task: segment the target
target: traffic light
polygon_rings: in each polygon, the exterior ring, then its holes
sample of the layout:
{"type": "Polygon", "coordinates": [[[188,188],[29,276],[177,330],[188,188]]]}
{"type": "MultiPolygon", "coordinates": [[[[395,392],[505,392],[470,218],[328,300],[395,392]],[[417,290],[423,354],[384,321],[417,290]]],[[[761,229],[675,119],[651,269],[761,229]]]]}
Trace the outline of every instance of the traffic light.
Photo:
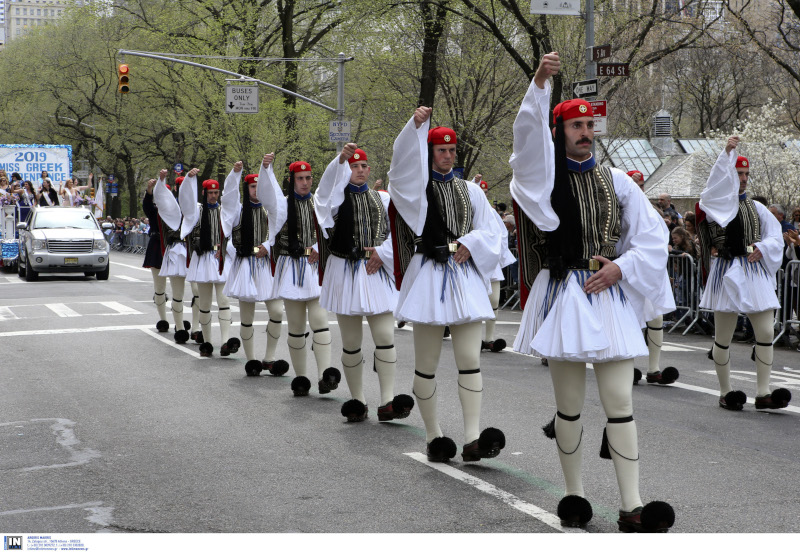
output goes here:
{"type": "Polygon", "coordinates": [[[123,94],[127,94],[130,90],[129,83],[129,68],[127,64],[120,64],[118,67],[118,91],[123,94]]]}

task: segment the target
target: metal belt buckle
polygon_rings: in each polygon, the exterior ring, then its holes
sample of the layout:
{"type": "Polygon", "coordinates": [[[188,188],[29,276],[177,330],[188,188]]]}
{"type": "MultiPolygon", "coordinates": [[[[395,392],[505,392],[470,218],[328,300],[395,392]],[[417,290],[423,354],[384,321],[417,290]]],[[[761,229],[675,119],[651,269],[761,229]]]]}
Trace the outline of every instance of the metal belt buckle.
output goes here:
{"type": "Polygon", "coordinates": [[[754,247],[752,246],[746,246],[746,253],[748,254],[752,254],[754,251],[754,247]]]}
{"type": "Polygon", "coordinates": [[[452,254],[456,253],[458,249],[459,244],[457,243],[450,243],[448,244],[449,252],[452,254]]]}
{"type": "Polygon", "coordinates": [[[219,246],[218,245],[214,245],[213,247],[213,251],[217,251],[219,250],[219,246]]]}
{"type": "Polygon", "coordinates": [[[594,271],[600,270],[600,262],[596,259],[589,259],[588,262],[588,269],[594,271]]]}
{"type": "Polygon", "coordinates": [[[304,256],[310,256],[313,250],[311,247],[308,247],[304,249],[304,256]]]}
{"type": "Polygon", "coordinates": [[[253,248],[253,253],[255,254],[259,253],[261,247],[255,246],[253,248]]]}
{"type": "Polygon", "coordinates": [[[372,252],[371,250],[365,250],[363,254],[363,258],[366,259],[370,259],[372,252]]]}

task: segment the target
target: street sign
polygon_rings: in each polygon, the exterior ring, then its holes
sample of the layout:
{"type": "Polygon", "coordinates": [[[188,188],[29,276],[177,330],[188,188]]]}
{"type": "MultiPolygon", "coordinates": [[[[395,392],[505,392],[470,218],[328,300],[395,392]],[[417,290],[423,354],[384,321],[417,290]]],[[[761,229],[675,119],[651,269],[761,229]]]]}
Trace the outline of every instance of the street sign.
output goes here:
{"type": "Polygon", "coordinates": [[[184,168],[182,164],[183,163],[175,163],[174,167],[173,169],[176,174],[180,174],[183,172],[184,168]]]}
{"type": "Polygon", "coordinates": [[[233,113],[254,114],[258,113],[259,103],[259,90],[257,86],[250,86],[234,85],[228,84],[226,87],[226,113],[233,113]]]}
{"type": "Polygon", "coordinates": [[[72,175],[84,180],[88,178],[89,174],[89,170],[87,169],[83,169],[77,171],[73,173],[74,174],[72,175]]]}
{"type": "Polygon", "coordinates": [[[607,100],[595,100],[590,102],[589,102],[593,109],[594,123],[594,136],[602,136],[607,135],[607,100]]]}
{"type": "Polygon", "coordinates": [[[612,77],[616,76],[625,77],[629,76],[629,63],[597,63],[597,73],[598,77],[603,76],[608,76],[612,77]]]}
{"type": "Polygon", "coordinates": [[[580,0],[531,0],[531,6],[530,13],[535,14],[566,15],[572,15],[581,16],[581,4],[580,0]]]}
{"type": "Polygon", "coordinates": [[[603,45],[601,46],[592,47],[592,61],[596,61],[610,57],[612,52],[611,45],[603,45]]]}
{"type": "Polygon", "coordinates": [[[350,121],[343,121],[335,120],[330,122],[329,129],[329,141],[334,142],[339,142],[346,143],[351,141],[351,125],[350,121]]]}
{"type": "Polygon", "coordinates": [[[588,80],[573,82],[572,88],[573,92],[573,98],[576,99],[596,96],[598,92],[598,79],[590,79],[588,80]]]}

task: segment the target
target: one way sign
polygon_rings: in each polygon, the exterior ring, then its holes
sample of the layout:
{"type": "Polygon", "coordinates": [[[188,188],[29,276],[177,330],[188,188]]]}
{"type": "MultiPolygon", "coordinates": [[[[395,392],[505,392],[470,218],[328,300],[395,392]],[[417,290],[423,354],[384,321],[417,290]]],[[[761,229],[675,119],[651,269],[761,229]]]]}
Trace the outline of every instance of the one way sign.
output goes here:
{"type": "Polygon", "coordinates": [[[597,96],[598,84],[597,78],[588,80],[573,82],[573,99],[577,99],[597,96]]]}
{"type": "Polygon", "coordinates": [[[254,114],[258,113],[259,103],[259,90],[258,86],[245,86],[228,84],[226,87],[226,113],[239,113],[254,114]]]}

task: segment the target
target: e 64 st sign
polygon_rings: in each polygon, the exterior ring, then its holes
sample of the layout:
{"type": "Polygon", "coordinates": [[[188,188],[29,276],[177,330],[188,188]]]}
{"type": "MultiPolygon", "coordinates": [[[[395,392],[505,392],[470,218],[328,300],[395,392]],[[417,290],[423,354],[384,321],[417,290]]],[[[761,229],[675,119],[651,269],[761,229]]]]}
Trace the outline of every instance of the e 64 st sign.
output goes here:
{"type": "Polygon", "coordinates": [[[237,113],[254,114],[258,113],[259,103],[259,90],[258,86],[245,86],[228,84],[226,87],[226,113],[237,113]]]}

